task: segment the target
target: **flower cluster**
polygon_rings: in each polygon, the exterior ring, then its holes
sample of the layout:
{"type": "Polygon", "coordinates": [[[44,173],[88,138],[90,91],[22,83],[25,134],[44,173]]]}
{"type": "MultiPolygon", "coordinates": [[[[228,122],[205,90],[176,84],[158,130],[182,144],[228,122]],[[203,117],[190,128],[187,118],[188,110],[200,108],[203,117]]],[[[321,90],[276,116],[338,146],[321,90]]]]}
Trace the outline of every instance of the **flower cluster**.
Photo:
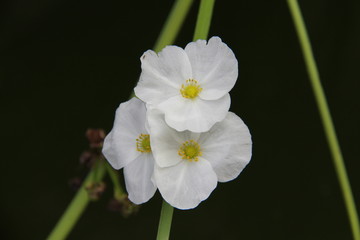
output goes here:
{"type": "Polygon", "coordinates": [[[138,84],[135,88],[135,93],[138,98],[133,98],[127,102],[121,104],[117,110],[113,128],[104,141],[103,153],[112,166],[116,169],[124,168],[125,183],[131,201],[138,204],[148,201],[158,189],[164,199],[171,205],[180,209],[191,209],[207,198],[216,187],[218,182],[225,182],[235,179],[249,162],[251,157],[251,136],[247,127],[237,115],[229,111],[230,105],[230,97],[229,92],[235,84],[238,74],[238,66],[237,61],[231,49],[217,37],[212,37],[208,42],[201,40],[189,43],[184,49],[174,46],[167,46],[157,54],[150,50],[145,52],[141,58],[142,72],[138,84]]]}

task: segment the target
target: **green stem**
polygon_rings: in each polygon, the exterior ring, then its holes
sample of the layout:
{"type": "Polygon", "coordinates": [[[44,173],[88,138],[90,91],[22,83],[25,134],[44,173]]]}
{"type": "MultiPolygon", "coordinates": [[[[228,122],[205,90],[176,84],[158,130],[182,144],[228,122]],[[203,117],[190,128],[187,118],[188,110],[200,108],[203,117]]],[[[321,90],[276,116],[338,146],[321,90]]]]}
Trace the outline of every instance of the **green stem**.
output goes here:
{"type": "Polygon", "coordinates": [[[215,2],[215,0],[202,0],[199,9],[195,31],[193,40],[195,41],[199,39],[203,39],[206,40],[208,36],[208,34],[210,27],[213,10],[215,2]]]}
{"type": "Polygon", "coordinates": [[[173,207],[169,205],[166,201],[163,201],[160,217],[159,226],[157,236],[157,240],[168,240],[169,238],[171,226],[172,217],[173,213],[173,207]]]}
{"type": "Polygon", "coordinates": [[[68,235],[80,217],[87,206],[90,200],[86,187],[89,184],[95,181],[101,181],[105,175],[104,160],[99,160],[90,171],[87,176],[79,190],[78,190],[76,195],[52,231],[46,240],[58,240],[65,239],[68,235]]]}
{"type": "MultiPolygon", "coordinates": [[[[167,45],[169,45],[173,43],[181,28],[189,10],[193,2],[193,0],[176,0],[164,25],[155,44],[154,49],[155,52],[158,52],[167,45]]],[[[133,91],[129,98],[135,97],[135,93],[133,91]]]]}
{"type": "Polygon", "coordinates": [[[111,167],[108,163],[104,164],[106,165],[107,171],[112,181],[114,188],[114,195],[115,199],[120,200],[124,197],[125,194],[123,190],[119,181],[119,177],[118,172],[111,167]]]}
{"type": "Polygon", "coordinates": [[[330,149],[338,178],[339,183],[342,191],[354,239],[356,240],[360,240],[360,233],[359,222],[356,207],[352,193],[351,187],[348,178],[342,155],[337,138],[325,95],[322,87],[319,75],[309,39],[299,6],[297,0],[287,0],[290,9],[302,49],[307,69],[311,83],[321,117],[324,129],[330,149]]]}
{"type": "Polygon", "coordinates": [[[174,4],[171,10],[167,20],[155,44],[154,49],[155,52],[158,52],[167,45],[172,44],[177,36],[182,25],[191,6],[193,2],[193,0],[177,0],[174,4]]]}
{"type": "MultiPolygon", "coordinates": [[[[199,9],[199,11],[195,30],[194,37],[194,41],[198,39],[207,39],[210,26],[213,9],[215,0],[202,0],[199,9]]],[[[168,240],[170,235],[170,231],[173,212],[173,207],[171,206],[164,200],[162,206],[157,236],[157,240],[168,240]]]]}
{"type": "MultiPolygon", "coordinates": [[[[98,164],[95,170],[94,182],[101,182],[105,176],[106,169],[105,164],[106,164],[106,160],[102,157],[97,160],[98,162],[98,164]]],[[[86,185],[85,186],[86,188],[86,185]]]]}

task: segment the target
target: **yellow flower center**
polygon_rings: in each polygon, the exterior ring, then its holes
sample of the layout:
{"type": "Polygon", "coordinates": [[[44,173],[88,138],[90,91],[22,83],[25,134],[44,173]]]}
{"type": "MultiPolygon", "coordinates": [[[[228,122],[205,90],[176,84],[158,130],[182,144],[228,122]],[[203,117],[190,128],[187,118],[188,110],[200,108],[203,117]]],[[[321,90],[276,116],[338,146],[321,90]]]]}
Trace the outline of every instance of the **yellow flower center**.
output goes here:
{"type": "Polygon", "coordinates": [[[203,155],[202,154],[199,144],[193,140],[188,140],[190,141],[185,141],[180,147],[178,153],[182,158],[190,161],[198,161],[198,157],[203,155]]]}
{"type": "Polygon", "coordinates": [[[136,145],[137,151],[144,153],[148,153],[151,152],[150,140],[150,136],[147,134],[140,134],[138,138],[136,140],[136,145]]]}
{"type": "Polygon", "coordinates": [[[182,84],[180,91],[181,95],[185,98],[193,99],[197,97],[202,90],[202,89],[196,80],[192,79],[188,79],[185,84],[182,84]]]}

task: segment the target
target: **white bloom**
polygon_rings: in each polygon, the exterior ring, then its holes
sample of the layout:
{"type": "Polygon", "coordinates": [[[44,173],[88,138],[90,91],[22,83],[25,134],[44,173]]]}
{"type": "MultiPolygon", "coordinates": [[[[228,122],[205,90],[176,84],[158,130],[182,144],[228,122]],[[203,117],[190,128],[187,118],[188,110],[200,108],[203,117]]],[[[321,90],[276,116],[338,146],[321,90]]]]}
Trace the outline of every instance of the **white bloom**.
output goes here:
{"type": "Polygon", "coordinates": [[[144,103],[140,100],[136,98],[134,98],[124,103],[120,104],[119,108],[117,109],[113,128],[104,140],[103,151],[102,149],[104,155],[111,165],[116,169],[124,168],[124,173],[126,188],[128,192],[130,200],[136,204],[140,204],[148,201],[155,193],[157,188],[151,180],[154,169],[154,159],[151,151],[149,135],[145,125],[146,119],[146,108],[144,103]]]}
{"type": "Polygon", "coordinates": [[[223,120],[228,112],[230,105],[230,97],[228,92],[232,89],[236,81],[238,74],[238,64],[233,52],[219,37],[212,37],[207,43],[204,39],[189,43],[184,49],[174,46],[167,46],[162,51],[157,54],[153,51],[149,50],[143,54],[141,58],[142,66],[142,71],[139,82],[135,89],[135,94],[145,102],[162,111],[165,115],[166,124],[179,131],[189,130],[195,132],[204,132],[209,130],[215,123],[223,120]]]}
{"type": "Polygon", "coordinates": [[[160,192],[165,200],[174,207],[181,209],[188,209],[196,207],[199,203],[207,198],[217,185],[217,182],[226,182],[235,179],[248,163],[251,157],[251,149],[252,145],[251,136],[247,127],[239,117],[233,113],[229,112],[224,120],[214,125],[208,132],[200,133],[196,133],[188,131],[179,132],[169,127],[164,120],[163,114],[159,111],[155,110],[148,110],[148,119],[151,136],[152,149],[156,163],[154,173],[154,180],[160,192]]]}

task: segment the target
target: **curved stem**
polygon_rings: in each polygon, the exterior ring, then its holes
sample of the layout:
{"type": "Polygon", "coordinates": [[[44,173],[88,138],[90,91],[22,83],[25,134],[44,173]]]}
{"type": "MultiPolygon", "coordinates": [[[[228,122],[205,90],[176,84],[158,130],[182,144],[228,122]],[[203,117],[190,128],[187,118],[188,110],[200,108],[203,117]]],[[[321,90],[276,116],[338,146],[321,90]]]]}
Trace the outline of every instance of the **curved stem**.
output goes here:
{"type": "Polygon", "coordinates": [[[93,182],[97,182],[102,180],[105,174],[104,161],[102,159],[95,163],[93,168],[91,169],[79,190],[77,192],[75,196],[66,210],[46,240],[56,240],[65,239],[73,228],[87,206],[90,200],[86,187],[89,184],[93,182]]]}
{"type": "Polygon", "coordinates": [[[350,222],[354,240],[360,240],[360,233],[359,222],[356,207],[352,193],[344,162],[342,155],[329,109],[321,83],[315,60],[312,51],[311,45],[297,0],[287,0],[291,12],[302,49],[307,69],[314,93],[325,132],[332,156],[338,179],[341,188],[350,222]]]}

